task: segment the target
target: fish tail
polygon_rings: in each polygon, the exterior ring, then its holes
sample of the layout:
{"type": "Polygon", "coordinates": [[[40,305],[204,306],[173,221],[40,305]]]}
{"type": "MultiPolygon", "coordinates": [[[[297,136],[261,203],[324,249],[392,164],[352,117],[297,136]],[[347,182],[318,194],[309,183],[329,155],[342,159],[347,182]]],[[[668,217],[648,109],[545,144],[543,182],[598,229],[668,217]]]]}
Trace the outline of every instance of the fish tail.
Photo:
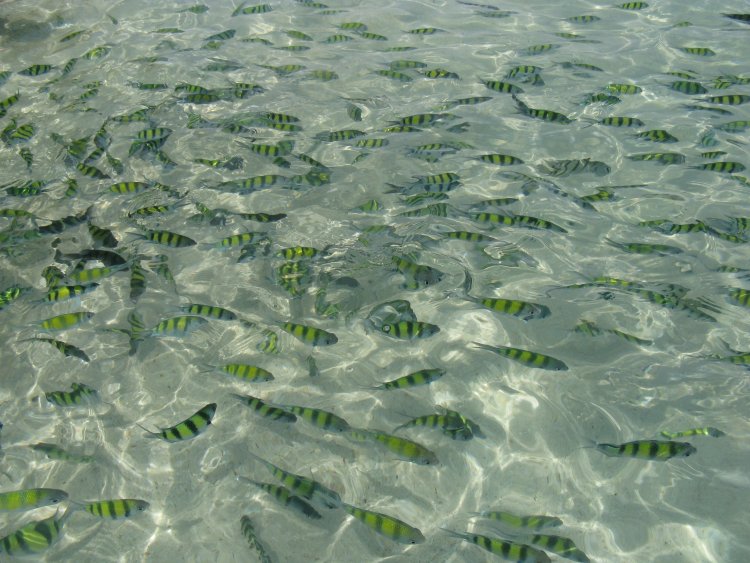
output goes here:
{"type": "Polygon", "coordinates": [[[441,527],[440,530],[452,536],[463,540],[467,540],[469,536],[468,535],[468,534],[463,533],[444,528],[441,527]]]}
{"type": "Polygon", "coordinates": [[[135,423],[136,425],[147,433],[147,437],[150,438],[156,438],[160,437],[158,433],[149,430],[138,423],[135,423]]]}

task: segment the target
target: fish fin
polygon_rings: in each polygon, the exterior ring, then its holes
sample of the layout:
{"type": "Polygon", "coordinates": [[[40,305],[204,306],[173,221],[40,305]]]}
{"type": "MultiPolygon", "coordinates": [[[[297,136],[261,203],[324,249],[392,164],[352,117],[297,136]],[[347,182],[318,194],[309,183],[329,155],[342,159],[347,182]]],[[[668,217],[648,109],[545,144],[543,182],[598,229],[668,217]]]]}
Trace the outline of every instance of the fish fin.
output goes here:
{"type": "Polygon", "coordinates": [[[150,438],[159,438],[161,437],[159,433],[151,431],[141,425],[137,423],[135,423],[136,425],[147,433],[147,437],[150,438]]]}

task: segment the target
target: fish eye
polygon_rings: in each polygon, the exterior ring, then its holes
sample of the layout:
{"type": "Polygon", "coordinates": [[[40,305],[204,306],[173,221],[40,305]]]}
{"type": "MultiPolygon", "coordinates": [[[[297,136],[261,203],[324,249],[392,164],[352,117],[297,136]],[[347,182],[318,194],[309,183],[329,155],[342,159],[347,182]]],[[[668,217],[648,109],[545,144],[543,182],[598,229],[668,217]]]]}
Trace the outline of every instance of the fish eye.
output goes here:
{"type": "Polygon", "coordinates": [[[389,327],[391,326],[386,324],[381,327],[381,331],[387,333],[389,332],[391,327],[389,327]]]}

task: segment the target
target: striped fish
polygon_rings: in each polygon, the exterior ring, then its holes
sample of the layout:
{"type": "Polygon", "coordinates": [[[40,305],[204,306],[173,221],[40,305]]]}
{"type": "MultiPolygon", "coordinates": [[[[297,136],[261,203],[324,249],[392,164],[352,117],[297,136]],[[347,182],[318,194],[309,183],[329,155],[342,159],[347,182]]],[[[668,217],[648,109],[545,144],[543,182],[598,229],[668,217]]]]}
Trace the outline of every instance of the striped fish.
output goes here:
{"type": "Polygon", "coordinates": [[[341,504],[342,508],[351,515],[362,522],[375,532],[398,543],[407,544],[419,544],[424,543],[425,539],[421,531],[396,518],[380,513],[363,509],[344,503],[341,504]]]}
{"type": "Polygon", "coordinates": [[[205,431],[212,422],[217,407],[216,403],[210,403],[201,408],[195,413],[186,419],[171,427],[165,428],[160,428],[158,432],[152,432],[138,425],[149,434],[147,436],[158,438],[168,442],[177,442],[187,440],[195,437],[205,431]]]}

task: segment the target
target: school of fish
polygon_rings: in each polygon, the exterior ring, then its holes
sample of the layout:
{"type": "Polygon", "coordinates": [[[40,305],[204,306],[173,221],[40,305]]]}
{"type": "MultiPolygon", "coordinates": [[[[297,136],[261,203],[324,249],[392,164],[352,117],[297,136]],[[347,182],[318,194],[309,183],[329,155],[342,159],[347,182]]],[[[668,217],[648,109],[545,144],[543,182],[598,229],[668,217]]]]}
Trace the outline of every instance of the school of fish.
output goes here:
{"type": "MultiPolygon", "coordinates": [[[[324,452],[329,445],[379,459],[390,473],[407,463],[426,481],[439,471],[445,451],[460,452],[474,437],[490,444],[497,438],[480,426],[496,426],[481,409],[413,400],[414,412],[399,413],[395,396],[430,397],[425,391],[463,375],[462,365],[434,360],[419,352],[427,342],[456,340],[470,356],[537,379],[575,377],[579,360],[560,343],[574,337],[653,350],[659,343],[598,312],[607,301],[641,303],[670,315],[677,327],[728,323],[727,314],[748,315],[750,264],[691,254],[684,237],[701,237],[738,258],[750,239],[750,212],[739,209],[737,216],[642,217],[626,225],[607,206],[653,192],[665,167],[684,167],[697,177],[745,191],[750,74],[714,74],[711,64],[722,57],[706,43],[671,46],[677,65],[644,82],[576,57],[574,46],[597,42],[597,26],[628,14],[634,27],[654,9],[646,2],[626,2],[586,13],[573,13],[551,25],[550,42],[514,46],[507,64],[492,74],[437,61],[431,50],[452,30],[428,24],[380,30],[356,19],[357,11],[333,1],[292,0],[265,4],[185,4],[173,9],[175,26],[147,30],[163,41],[142,58],[116,39],[121,26],[140,25],[137,14],[108,16],[88,30],[67,25],[53,31],[60,49],[45,58],[14,69],[0,61],[0,254],[0,314],[7,317],[3,354],[56,355],[65,383],[40,376],[29,382],[30,410],[54,411],[61,426],[71,411],[106,421],[114,411],[126,421],[121,429],[144,447],[160,445],[180,455],[181,443],[199,444],[242,420],[249,462],[233,469],[237,527],[260,562],[294,560],[260,534],[273,511],[248,512],[248,505],[274,503],[305,524],[350,519],[418,559],[419,546],[437,536],[472,544],[505,560],[523,562],[607,560],[607,553],[584,554],[585,534],[577,523],[488,500],[483,511],[419,522],[400,512],[398,499],[363,496],[326,476],[329,463],[312,470],[285,439],[291,424],[324,452]],[[159,354],[192,354],[188,376],[202,383],[203,402],[165,401],[163,414],[145,416],[74,367],[110,364],[112,371],[159,354]],[[526,272],[536,289],[534,273],[544,270],[533,249],[558,240],[601,247],[634,264],[629,277],[595,264],[554,274],[555,282],[523,296],[492,279],[483,270],[526,272]],[[632,152],[607,162],[573,149],[553,159],[521,153],[503,139],[498,114],[528,136],[564,131],[615,129],[632,152]],[[326,368],[326,350],[348,345],[356,368],[356,342],[367,340],[394,360],[379,381],[345,380],[326,368]],[[508,330],[503,341],[437,324],[422,301],[427,298],[460,313],[485,314],[508,330]],[[654,91],[671,93],[678,110],[700,122],[689,139],[639,112],[654,91]],[[588,309],[544,348],[514,337],[514,326],[533,328],[554,322],[559,304],[574,301],[588,309]],[[717,296],[697,295],[688,276],[658,277],[648,270],[677,257],[727,281],[717,296]],[[342,414],[340,406],[355,391],[375,398],[380,409],[397,413],[400,423],[384,429],[342,414]],[[342,114],[313,120],[295,116],[294,98],[328,87],[342,114]],[[323,385],[328,402],[313,394],[298,401],[264,391],[264,386],[289,376],[284,358],[292,358],[301,387],[323,385]],[[331,52],[369,78],[370,92],[360,85],[349,95],[340,69],[324,66],[331,52]],[[305,226],[305,209],[289,205],[297,197],[339,212],[305,226]],[[191,265],[220,260],[204,290],[190,287],[191,265]],[[389,179],[374,199],[371,180],[356,173],[375,159],[389,179]],[[641,184],[613,185],[608,179],[627,165],[654,179],[641,184]],[[603,241],[583,241],[587,221],[610,221],[616,226],[603,241]],[[266,452],[253,447],[254,424],[275,432],[278,447],[266,452]],[[224,28],[185,44],[180,40],[210,16],[224,28]],[[498,128],[496,145],[468,142],[471,130],[489,125],[498,128]],[[231,331],[247,344],[238,355],[219,344],[221,331],[231,331]],[[195,79],[170,74],[172,60],[193,59],[195,79]],[[415,108],[401,106],[401,96],[432,82],[415,108]],[[361,50],[383,54],[381,67],[361,65],[356,56],[361,50]],[[108,354],[75,336],[87,330],[116,352],[108,354]],[[121,74],[100,79],[100,63],[117,59],[121,74]],[[569,87],[545,98],[562,77],[575,77],[578,92],[569,87]],[[118,310],[85,308],[104,292],[118,310]],[[338,222],[336,235],[316,239],[321,222],[338,222]],[[464,97],[443,96],[440,82],[463,87],[464,97]],[[116,80],[133,93],[114,100],[108,91],[116,80]],[[390,283],[390,294],[368,291],[373,279],[390,283]],[[103,115],[97,100],[104,98],[119,110],[103,115]],[[168,347],[174,341],[196,348],[179,352],[168,347]],[[447,249],[461,249],[462,260],[448,259],[447,249]],[[559,526],[576,538],[546,534],[559,526]],[[259,272],[272,291],[252,282],[259,272]],[[414,357],[396,369],[401,352],[414,357]],[[197,149],[186,159],[183,142],[197,149]],[[47,256],[28,266],[26,256],[47,256]]],[[[57,544],[71,518],[127,519],[154,509],[153,500],[125,498],[74,500],[60,488],[22,488],[19,475],[7,475],[0,493],[0,512],[58,511],[0,530],[0,551],[12,555],[43,553],[57,544]]],[[[697,412],[694,429],[657,429],[645,436],[580,437],[581,447],[611,457],[653,461],[699,456],[700,436],[721,437],[726,433],[702,422],[697,412]]],[[[42,437],[21,443],[2,442],[3,449],[24,448],[57,463],[90,467],[102,461],[86,444],[53,443],[42,437]]],[[[508,10],[494,5],[458,0],[452,3],[493,33],[526,14],[517,2],[508,10]]],[[[723,350],[694,355],[706,366],[719,362],[750,368],[750,352],[722,344],[723,350]]],[[[727,32],[747,36],[750,13],[717,14],[727,32]]],[[[689,27],[690,21],[672,21],[673,29],[689,27]]]]}

